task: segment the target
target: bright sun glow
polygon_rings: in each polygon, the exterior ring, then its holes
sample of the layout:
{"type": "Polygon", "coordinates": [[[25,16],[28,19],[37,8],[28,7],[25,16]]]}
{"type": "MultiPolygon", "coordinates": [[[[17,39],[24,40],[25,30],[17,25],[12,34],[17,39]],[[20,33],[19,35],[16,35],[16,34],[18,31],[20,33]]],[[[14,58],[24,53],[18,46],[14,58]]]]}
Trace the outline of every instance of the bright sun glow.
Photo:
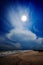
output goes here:
{"type": "Polygon", "coordinates": [[[27,20],[27,16],[26,15],[22,15],[21,20],[22,22],[26,22],[27,20]]]}

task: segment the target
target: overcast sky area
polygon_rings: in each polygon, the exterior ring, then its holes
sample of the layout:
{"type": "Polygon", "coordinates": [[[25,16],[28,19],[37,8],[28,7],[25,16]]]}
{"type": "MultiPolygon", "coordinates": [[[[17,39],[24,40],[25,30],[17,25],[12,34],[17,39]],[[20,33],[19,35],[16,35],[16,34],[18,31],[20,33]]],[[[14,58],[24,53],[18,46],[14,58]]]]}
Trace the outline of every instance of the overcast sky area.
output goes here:
{"type": "Polygon", "coordinates": [[[0,50],[14,50],[12,49],[17,50],[18,49],[19,50],[20,49],[25,50],[29,49],[30,50],[36,49],[37,50],[43,50],[43,1],[41,0],[0,0],[0,50]],[[26,21],[25,18],[22,20],[22,16],[25,15],[27,19],[26,21]]]}

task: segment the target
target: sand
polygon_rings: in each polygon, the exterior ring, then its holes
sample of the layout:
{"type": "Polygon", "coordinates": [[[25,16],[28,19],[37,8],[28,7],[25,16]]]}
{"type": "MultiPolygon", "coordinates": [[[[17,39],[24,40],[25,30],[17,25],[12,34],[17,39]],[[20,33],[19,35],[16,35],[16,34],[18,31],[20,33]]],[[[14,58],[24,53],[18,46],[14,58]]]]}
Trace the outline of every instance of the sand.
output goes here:
{"type": "Polygon", "coordinates": [[[28,50],[28,51],[16,53],[14,54],[15,53],[11,54],[10,54],[6,56],[1,56],[0,59],[0,65],[43,65],[43,52],[36,51],[28,50]]]}

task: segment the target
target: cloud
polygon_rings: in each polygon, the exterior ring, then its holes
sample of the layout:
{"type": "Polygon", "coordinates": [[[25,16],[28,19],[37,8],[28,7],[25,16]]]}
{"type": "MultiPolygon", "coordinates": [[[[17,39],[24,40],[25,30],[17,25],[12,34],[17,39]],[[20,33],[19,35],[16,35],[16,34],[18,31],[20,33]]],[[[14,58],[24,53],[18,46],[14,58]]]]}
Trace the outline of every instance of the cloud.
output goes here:
{"type": "MultiPolygon", "coordinates": [[[[17,7],[17,10],[16,9],[14,10],[14,8],[10,8],[7,15],[7,18],[11,23],[13,26],[15,28],[10,31],[10,33],[6,34],[6,36],[9,39],[13,41],[28,41],[28,40],[35,40],[37,36],[29,30],[27,30],[27,27],[24,26],[26,25],[27,22],[30,21],[28,20],[26,23],[24,23],[21,21],[21,16],[24,14],[29,18],[28,14],[29,14],[27,11],[29,10],[21,7],[17,7]],[[18,12],[17,12],[18,11],[18,12]]],[[[29,11],[29,12],[31,12],[29,11]]]]}
{"type": "MultiPolygon", "coordinates": [[[[41,48],[42,46],[41,45],[43,44],[43,38],[37,38],[37,36],[35,34],[28,30],[25,29],[19,30],[19,29],[14,29],[10,31],[11,32],[6,35],[7,38],[13,42],[15,42],[16,41],[17,43],[13,43],[14,45],[17,49],[20,49],[24,47],[24,48],[28,48],[28,49],[31,48],[32,50],[33,48],[41,48]],[[24,46],[22,47],[22,46],[24,46]]],[[[12,43],[11,43],[12,44],[12,43]]]]}
{"type": "Polygon", "coordinates": [[[43,38],[39,38],[34,41],[39,44],[43,44],[43,38]]]}
{"type": "Polygon", "coordinates": [[[4,36],[0,37],[2,40],[0,40],[0,47],[5,49],[9,49],[7,48],[12,49],[27,49],[25,48],[29,49],[40,48],[40,50],[43,46],[42,47],[43,42],[43,38],[37,38],[37,36],[35,34],[28,30],[22,30],[14,29],[9,32],[11,33],[9,33],[4,36]]]}
{"type": "MultiPolygon", "coordinates": [[[[23,12],[20,8],[19,11],[17,10],[16,12],[12,7],[7,14],[7,20],[10,21],[10,22],[13,26],[15,28],[10,31],[8,32],[10,33],[5,34],[5,38],[6,36],[5,41],[3,36],[1,39],[0,37],[0,42],[2,38],[2,42],[4,40],[4,43],[9,44],[8,47],[9,45],[16,49],[16,48],[19,49],[23,47],[20,45],[28,46],[29,47],[30,45],[31,49],[34,45],[35,46],[39,45],[43,43],[43,38],[38,38],[38,40],[36,35],[37,34],[35,34],[29,30],[28,30],[26,26],[25,28],[25,25],[26,23],[21,22],[20,18],[22,14],[29,14],[26,12],[28,11],[24,11],[23,9],[23,12]],[[16,44],[15,42],[16,40],[16,44]],[[17,13],[17,11],[18,11],[18,12],[17,13]],[[7,38],[7,39],[6,40],[6,38],[7,38]],[[22,45],[22,43],[23,43],[23,44],[22,45]]],[[[34,28],[37,32],[39,30],[35,29],[35,26],[34,28]]],[[[27,15],[27,16],[28,16],[29,15],[27,15]]],[[[28,21],[27,20],[27,22],[28,22],[28,21]]],[[[30,22],[29,23],[30,25],[30,22]]]]}
{"type": "Polygon", "coordinates": [[[11,49],[22,49],[22,47],[20,43],[16,42],[16,43],[9,40],[4,36],[0,36],[0,49],[5,49],[3,50],[8,49],[6,50],[11,49]]]}
{"type": "Polygon", "coordinates": [[[30,31],[29,30],[25,30],[21,29],[23,30],[14,29],[12,30],[11,30],[9,34],[6,35],[9,39],[15,41],[19,40],[22,41],[35,40],[36,39],[36,35],[30,31]]]}
{"type": "Polygon", "coordinates": [[[14,44],[16,48],[17,49],[21,49],[22,47],[20,43],[15,43],[17,44],[14,44]]]}

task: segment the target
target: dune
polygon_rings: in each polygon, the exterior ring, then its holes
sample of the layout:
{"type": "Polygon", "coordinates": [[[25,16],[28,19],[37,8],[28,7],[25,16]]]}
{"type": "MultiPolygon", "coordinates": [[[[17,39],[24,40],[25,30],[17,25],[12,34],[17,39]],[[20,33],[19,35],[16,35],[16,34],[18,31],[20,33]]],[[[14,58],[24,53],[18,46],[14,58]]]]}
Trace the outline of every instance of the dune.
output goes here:
{"type": "Polygon", "coordinates": [[[36,51],[28,50],[29,51],[21,52],[17,53],[9,54],[6,56],[1,56],[0,59],[0,65],[43,65],[43,52],[36,51]]]}

